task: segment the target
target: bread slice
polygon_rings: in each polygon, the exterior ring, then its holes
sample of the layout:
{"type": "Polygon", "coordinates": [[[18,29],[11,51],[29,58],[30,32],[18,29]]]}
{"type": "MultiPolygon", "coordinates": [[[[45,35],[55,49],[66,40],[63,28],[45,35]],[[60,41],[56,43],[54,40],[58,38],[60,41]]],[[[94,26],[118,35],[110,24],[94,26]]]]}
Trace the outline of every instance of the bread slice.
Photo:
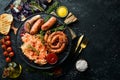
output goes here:
{"type": "Polygon", "coordinates": [[[0,33],[6,35],[9,33],[11,25],[13,21],[13,16],[11,14],[3,13],[5,14],[1,14],[0,17],[0,33]]]}

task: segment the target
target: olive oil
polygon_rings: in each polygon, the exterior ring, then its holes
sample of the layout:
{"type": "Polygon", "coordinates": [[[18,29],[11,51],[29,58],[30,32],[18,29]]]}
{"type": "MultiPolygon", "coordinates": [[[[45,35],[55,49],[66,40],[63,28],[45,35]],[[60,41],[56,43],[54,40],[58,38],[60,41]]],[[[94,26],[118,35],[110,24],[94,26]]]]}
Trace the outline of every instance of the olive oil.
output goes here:
{"type": "Polygon", "coordinates": [[[22,66],[20,64],[16,64],[18,65],[14,68],[14,70],[10,72],[9,78],[15,78],[19,77],[22,71],[22,66]]]}
{"type": "Polygon", "coordinates": [[[22,71],[22,66],[21,65],[14,62],[9,63],[6,67],[5,67],[3,71],[2,78],[8,78],[6,77],[11,78],[15,78],[19,77],[22,71]]]}

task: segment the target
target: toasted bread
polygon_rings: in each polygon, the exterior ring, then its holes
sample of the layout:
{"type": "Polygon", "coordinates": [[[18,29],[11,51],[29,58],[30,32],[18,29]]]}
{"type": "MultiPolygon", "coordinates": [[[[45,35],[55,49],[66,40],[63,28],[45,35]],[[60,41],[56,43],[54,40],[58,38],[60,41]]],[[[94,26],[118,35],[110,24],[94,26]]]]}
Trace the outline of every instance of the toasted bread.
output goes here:
{"type": "Polygon", "coordinates": [[[6,35],[9,33],[11,25],[13,21],[13,16],[11,14],[3,13],[5,14],[1,14],[0,17],[0,33],[6,35]]]}

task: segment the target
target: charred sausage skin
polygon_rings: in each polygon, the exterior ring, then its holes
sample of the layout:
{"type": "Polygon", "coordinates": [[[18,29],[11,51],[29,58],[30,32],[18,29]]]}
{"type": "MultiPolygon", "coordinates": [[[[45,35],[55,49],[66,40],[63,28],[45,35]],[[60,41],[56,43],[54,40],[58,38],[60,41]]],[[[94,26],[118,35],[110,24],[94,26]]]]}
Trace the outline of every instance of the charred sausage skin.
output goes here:
{"type": "Polygon", "coordinates": [[[68,39],[65,33],[61,31],[57,31],[55,32],[54,32],[48,35],[47,33],[44,35],[47,35],[46,38],[44,38],[45,41],[49,52],[56,53],[61,53],[65,48],[68,42],[68,39]]]}
{"type": "Polygon", "coordinates": [[[45,21],[41,18],[42,19],[38,19],[33,25],[30,31],[30,34],[34,35],[34,34],[38,33],[38,32],[43,24],[44,22],[45,21]]]}
{"type": "Polygon", "coordinates": [[[54,18],[53,15],[47,22],[42,25],[41,30],[45,31],[49,29],[55,24],[57,20],[55,16],[54,18]]]}

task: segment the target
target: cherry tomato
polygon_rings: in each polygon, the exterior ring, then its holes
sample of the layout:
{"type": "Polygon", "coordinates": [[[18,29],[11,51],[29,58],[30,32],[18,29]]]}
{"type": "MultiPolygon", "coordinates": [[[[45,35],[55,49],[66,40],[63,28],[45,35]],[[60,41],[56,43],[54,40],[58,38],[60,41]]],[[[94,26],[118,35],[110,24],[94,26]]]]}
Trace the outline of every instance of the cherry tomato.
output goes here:
{"type": "Polygon", "coordinates": [[[8,46],[12,45],[11,44],[11,41],[9,40],[4,43],[8,46]]]}
{"type": "Polygon", "coordinates": [[[9,57],[7,57],[6,60],[6,62],[9,62],[7,63],[11,62],[11,58],[9,57]]]}
{"type": "Polygon", "coordinates": [[[56,54],[54,53],[49,53],[46,57],[47,62],[50,64],[55,64],[58,60],[58,58],[56,54]]]}
{"type": "Polygon", "coordinates": [[[0,41],[1,44],[5,44],[5,39],[3,37],[0,41]]]}
{"type": "Polygon", "coordinates": [[[0,47],[2,47],[2,49],[6,50],[7,46],[4,44],[0,47]]]}
{"type": "Polygon", "coordinates": [[[9,55],[11,57],[15,56],[14,55],[14,52],[10,52],[9,55]]]}
{"type": "Polygon", "coordinates": [[[8,47],[7,50],[9,52],[13,51],[12,50],[12,47],[8,47]]]}
{"type": "Polygon", "coordinates": [[[7,51],[4,51],[3,54],[6,58],[8,55],[9,55],[7,51]]]}
{"type": "Polygon", "coordinates": [[[8,34],[6,37],[5,35],[5,40],[10,40],[10,36],[8,34]]]}

